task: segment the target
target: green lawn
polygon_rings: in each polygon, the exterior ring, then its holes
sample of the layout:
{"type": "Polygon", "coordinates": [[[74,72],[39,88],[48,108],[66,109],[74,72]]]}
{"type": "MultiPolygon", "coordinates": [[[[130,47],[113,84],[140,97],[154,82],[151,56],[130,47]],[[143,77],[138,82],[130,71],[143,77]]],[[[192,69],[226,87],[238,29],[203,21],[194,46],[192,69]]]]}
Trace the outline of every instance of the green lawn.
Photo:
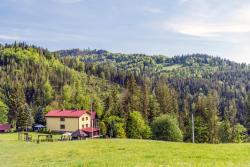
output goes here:
{"type": "MultiPolygon", "coordinates": [[[[21,167],[39,166],[43,167],[52,166],[59,167],[74,166],[78,167],[82,166],[117,167],[121,166],[126,167],[250,167],[250,144],[221,144],[217,145],[203,144],[198,144],[176,143],[155,141],[120,139],[99,139],[79,141],[57,142],[50,142],[37,144],[29,142],[17,142],[17,134],[14,133],[10,134],[0,134],[0,158],[1,166],[7,167],[10,166],[21,167]]],[[[35,138],[37,134],[32,134],[35,138]]]]}

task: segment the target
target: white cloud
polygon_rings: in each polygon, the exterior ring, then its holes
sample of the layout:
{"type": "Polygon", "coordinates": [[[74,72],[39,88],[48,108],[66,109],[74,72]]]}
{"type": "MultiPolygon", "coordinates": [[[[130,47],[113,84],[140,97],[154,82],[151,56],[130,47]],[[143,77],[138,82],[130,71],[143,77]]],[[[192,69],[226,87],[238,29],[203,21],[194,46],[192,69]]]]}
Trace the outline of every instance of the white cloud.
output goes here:
{"type": "Polygon", "coordinates": [[[221,3],[217,0],[206,1],[204,0],[185,0],[186,4],[186,11],[180,13],[167,20],[162,21],[160,26],[165,30],[169,31],[173,31],[179,33],[192,36],[203,37],[219,37],[225,35],[246,33],[250,32],[250,3],[245,3],[238,1],[239,3],[232,2],[234,1],[221,1],[221,3]]]}
{"type": "Polygon", "coordinates": [[[250,32],[250,25],[246,24],[240,24],[234,23],[236,24],[222,23],[214,23],[216,24],[211,23],[191,22],[173,23],[169,23],[167,22],[163,24],[165,30],[170,30],[187,35],[201,37],[216,37],[220,36],[224,34],[231,33],[245,33],[250,32]]]}
{"type": "Polygon", "coordinates": [[[9,40],[24,40],[25,38],[20,36],[8,35],[4,35],[0,34],[0,39],[9,40]]]}

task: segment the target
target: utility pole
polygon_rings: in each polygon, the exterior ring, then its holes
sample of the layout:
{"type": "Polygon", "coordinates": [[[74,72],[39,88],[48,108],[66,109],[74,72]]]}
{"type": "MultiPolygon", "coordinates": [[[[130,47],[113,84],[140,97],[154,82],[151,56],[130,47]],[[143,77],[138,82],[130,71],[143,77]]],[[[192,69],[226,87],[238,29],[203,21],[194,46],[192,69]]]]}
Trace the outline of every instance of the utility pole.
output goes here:
{"type": "Polygon", "coordinates": [[[192,142],[195,143],[195,139],[194,130],[194,119],[193,112],[191,116],[192,118],[192,142]]]}

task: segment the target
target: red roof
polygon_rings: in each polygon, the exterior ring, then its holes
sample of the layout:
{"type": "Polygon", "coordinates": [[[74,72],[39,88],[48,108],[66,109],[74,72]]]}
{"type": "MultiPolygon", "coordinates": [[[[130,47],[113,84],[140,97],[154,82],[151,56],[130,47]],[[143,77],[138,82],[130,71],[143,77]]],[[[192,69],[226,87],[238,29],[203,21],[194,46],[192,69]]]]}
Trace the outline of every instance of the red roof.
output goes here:
{"type": "MultiPolygon", "coordinates": [[[[92,132],[92,128],[90,127],[86,128],[83,128],[82,131],[89,133],[91,133],[92,132]]],[[[93,132],[95,132],[101,130],[98,128],[93,128],[93,132]]]]}
{"type": "Polygon", "coordinates": [[[0,124],[0,128],[1,132],[3,130],[10,130],[11,129],[11,125],[9,124],[0,124]]]}
{"type": "MultiPolygon", "coordinates": [[[[83,114],[88,113],[89,115],[90,111],[84,110],[51,110],[53,111],[49,111],[45,116],[46,117],[74,117],[78,118],[82,116],[83,114]]],[[[92,119],[95,118],[96,118],[96,112],[92,112],[92,119]]]]}

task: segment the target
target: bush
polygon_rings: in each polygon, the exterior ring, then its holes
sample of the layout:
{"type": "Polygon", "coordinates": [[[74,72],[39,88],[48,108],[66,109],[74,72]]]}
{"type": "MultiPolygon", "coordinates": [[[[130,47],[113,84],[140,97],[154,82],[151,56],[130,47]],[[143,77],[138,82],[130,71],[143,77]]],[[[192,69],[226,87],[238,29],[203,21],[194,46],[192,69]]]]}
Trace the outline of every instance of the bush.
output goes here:
{"type": "Polygon", "coordinates": [[[141,114],[137,111],[132,111],[134,112],[130,112],[129,117],[127,123],[127,134],[129,138],[142,139],[147,139],[151,137],[152,135],[151,129],[150,128],[145,122],[141,114]]]}
{"type": "Polygon", "coordinates": [[[219,126],[219,131],[218,131],[220,142],[225,143],[233,142],[232,141],[232,132],[233,132],[229,121],[225,120],[226,121],[222,121],[219,126]]]}
{"type": "Polygon", "coordinates": [[[100,124],[100,130],[101,134],[105,136],[107,133],[107,128],[104,122],[102,121],[100,124]]]}
{"type": "Polygon", "coordinates": [[[124,128],[125,126],[124,119],[121,118],[116,116],[111,116],[109,117],[104,119],[104,122],[107,128],[106,134],[110,137],[124,138],[126,137],[125,128],[124,128]]]}
{"type": "Polygon", "coordinates": [[[244,142],[247,140],[247,129],[242,125],[238,123],[235,127],[235,130],[233,134],[233,142],[239,143],[244,142]]]}
{"type": "Polygon", "coordinates": [[[183,141],[183,136],[181,131],[178,125],[178,121],[177,121],[176,117],[168,115],[161,115],[161,116],[156,118],[153,122],[152,124],[153,138],[157,140],[174,141],[179,141],[177,142],[183,141]]]}

